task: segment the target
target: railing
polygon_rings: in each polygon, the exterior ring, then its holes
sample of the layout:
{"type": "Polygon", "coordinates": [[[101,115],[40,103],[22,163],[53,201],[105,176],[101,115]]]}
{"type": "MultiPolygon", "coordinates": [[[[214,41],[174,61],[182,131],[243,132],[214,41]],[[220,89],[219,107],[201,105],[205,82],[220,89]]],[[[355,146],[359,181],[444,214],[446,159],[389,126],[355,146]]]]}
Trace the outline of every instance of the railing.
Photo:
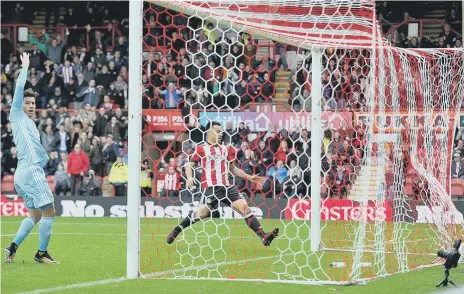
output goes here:
{"type": "MultiPolygon", "coordinates": [[[[108,51],[112,50],[115,44],[115,38],[122,36],[121,31],[114,25],[110,25],[108,26],[101,26],[71,27],[60,26],[56,27],[47,27],[45,28],[47,31],[52,30],[58,31],[58,33],[61,37],[61,40],[64,40],[67,28],[69,32],[76,31],[80,31],[80,34],[86,34],[86,42],[85,46],[89,49],[91,41],[90,35],[92,30],[98,30],[102,32],[102,35],[106,36],[106,32],[110,32],[111,36],[110,43],[112,44],[107,46],[108,51]]],[[[43,35],[41,31],[28,24],[1,24],[1,28],[2,32],[6,34],[11,42],[12,40],[14,51],[16,52],[18,44],[18,28],[23,27],[27,27],[31,31],[40,37],[43,35]]]]}
{"type": "MultiPolygon", "coordinates": [[[[393,40],[394,34],[395,31],[404,25],[411,23],[419,23],[419,36],[416,36],[421,39],[423,38],[424,24],[425,23],[431,23],[433,22],[438,23],[442,26],[446,24],[443,20],[439,19],[409,19],[403,21],[399,23],[394,23],[384,22],[380,23],[380,26],[386,25],[390,25],[392,26],[387,32],[384,36],[385,38],[389,36],[393,39],[390,40],[393,40]]],[[[457,36],[462,37],[457,31],[451,28],[450,27],[450,31],[451,31],[457,35],[457,36]]]]}

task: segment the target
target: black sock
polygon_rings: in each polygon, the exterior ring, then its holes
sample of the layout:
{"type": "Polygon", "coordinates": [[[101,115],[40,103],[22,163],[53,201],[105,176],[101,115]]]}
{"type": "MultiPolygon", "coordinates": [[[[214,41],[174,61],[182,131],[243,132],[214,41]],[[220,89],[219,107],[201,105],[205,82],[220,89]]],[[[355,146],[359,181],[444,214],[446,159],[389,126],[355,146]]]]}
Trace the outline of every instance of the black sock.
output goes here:
{"type": "Polygon", "coordinates": [[[10,250],[11,249],[15,251],[17,250],[18,246],[16,243],[12,242],[10,246],[10,250]]]}
{"type": "Polygon", "coordinates": [[[193,224],[200,220],[201,219],[196,216],[197,215],[196,212],[190,212],[188,216],[177,226],[173,229],[179,232],[193,224]]]}
{"type": "Polygon", "coordinates": [[[249,228],[253,230],[259,237],[264,238],[265,234],[265,233],[262,228],[258,219],[252,214],[250,215],[249,215],[244,218],[249,228]]]}

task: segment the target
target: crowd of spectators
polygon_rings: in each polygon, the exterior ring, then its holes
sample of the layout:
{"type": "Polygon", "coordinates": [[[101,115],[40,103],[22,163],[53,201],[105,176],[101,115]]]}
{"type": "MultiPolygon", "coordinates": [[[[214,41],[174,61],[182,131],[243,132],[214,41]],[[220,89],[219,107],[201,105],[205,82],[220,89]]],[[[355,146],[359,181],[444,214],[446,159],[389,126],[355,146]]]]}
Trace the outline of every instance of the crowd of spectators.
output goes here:
{"type": "MultiPolygon", "coordinates": [[[[12,132],[10,124],[7,120],[7,111],[11,106],[16,80],[21,68],[18,56],[25,51],[30,53],[30,67],[25,89],[31,88],[39,94],[36,103],[39,110],[34,119],[41,134],[41,142],[51,159],[45,168],[46,176],[54,176],[54,187],[57,194],[63,193],[101,195],[101,182],[103,177],[108,176],[118,192],[122,195],[119,187],[127,181],[127,176],[119,178],[121,162],[127,162],[127,122],[126,111],[127,107],[128,71],[129,66],[127,36],[121,34],[112,50],[108,50],[110,30],[93,29],[92,26],[110,25],[124,27],[127,15],[121,14],[124,10],[119,2],[119,8],[112,7],[110,2],[50,2],[46,8],[47,14],[46,25],[62,25],[61,29],[45,29],[41,31],[29,31],[29,43],[18,44],[17,51],[13,52],[13,45],[2,32],[2,84],[1,88],[2,112],[2,177],[14,174],[17,163],[16,152],[12,139],[12,132]],[[54,14],[54,24],[49,23],[49,13],[54,14]],[[60,7],[66,6],[66,14],[60,15],[60,7]],[[86,29],[78,31],[78,27],[86,29]]],[[[33,9],[38,6],[21,2],[19,16],[11,19],[12,23],[24,23],[25,15],[35,16],[39,13],[33,9]]]]}
{"type": "MultiPolygon", "coordinates": [[[[18,55],[25,50],[31,52],[31,65],[26,88],[32,88],[41,95],[36,104],[41,110],[35,119],[41,134],[42,144],[52,158],[45,168],[47,175],[54,176],[55,193],[102,195],[102,179],[107,176],[117,195],[124,195],[128,177],[127,160],[127,118],[129,61],[128,56],[128,21],[120,2],[115,6],[108,2],[78,3],[54,5],[46,8],[48,25],[63,25],[62,29],[30,33],[29,42],[31,47],[18,43],[17,52],[13,52],[11,42],[2,34],[2,120],[2,177],[13,174],[17,163],[10,125],[6,119],[20,65],[18,55]],[[116,27],[120,33],[114,47],[110,49],[110,31],[116,27]],[[66,6],[66,15],[60,15],[59,5],[66,6]],[[50,15],[54,15],[54,24],[50,23],[50,15]],[[92,29],[104,25],[108,29],[92,29]]],[[[186,116],[196,109],[223,109],[247,108],[253,103],[276,101],[276,82],[288,83],[288,102],[293,111],[311,110],[311,59],[309,51],[303,51],[274,41],[275,55],[261,55],[259,42],[247,33],[221,30],[210,23],[153,5],[145,2],[144,43],[153,49],[145,53],[142,80],[145,88],[142,99],[143,109],[180,109],[190,125],[190,141],[185,143],[181,149],[172,150],[173,155],[144,162],[141,168],[143,196],[151,194],[153,180],[163,180],[163,185],[159,189],[164,196],[176,197],[183,186],[182,167],[199,142],[203,140],[203,128],[198,121],[186,116]],[[277,71],[289,71],[289,80],[279,80],[277,71]],[[289,64],[291,50],[298,54],[297,64],[289,64]]],[[[242,192],[250,196],[257,188],[268,197],[303,197],[308,194],[311,181],[309,169],[311,149],[310,132],[296,125],[286,129],[270,125],[266,133],[252,132],[243,122],[237,126],[227,125],[223,144],[231,144],[237,148],[237,163],[247,174],[258,174],[269,178],[262,187],[256,187],[240,178],[234,180],[242,192]]],[[[369,68],[369,52],[360,50],[327,50],[323,62],[323,98],[321,103],[325,110],[358,111],[365,110],[369,68]]],[[[346,197],[359,171],[360,162],[365,155],[365,125],[361,122],[354,126],[344,120],[338,127],[327,128],[321,148],[324,195],[346,197]]],[[[446,16],[450,25],[445,25],[442,40],[453,40],[452,46],[459,46],[459,39],[449,33],[454,26],[458,7],[451,6],[446,16]]],[[[395,23],[399,14],[389,3],[381,5],[381,18],[395,23]]],[[[33,6],[25,7],[10,19],[14,23],[25,21],[24,15],[38,15],[33,6]]],[[[200,180],[201,170],[196,169],[196,177],[200,180]]]]}
{"type": "Polygon", "coordinates": [[[446,10],[445,14],[436,18],[444,23],[442,30],[439,34],[434,36],[426,35],[419,36],[409,32],[409,24],[417,24],[422,27],[419,23],[414,21],[416,19],[426,19],[427,5],[431,4],[427,1],[377,1],[377,15],[382,28],[383,33],[386,34],[392,45],[404,48],[463,48],[462,31],[462,1],[445,1],[446,10]]]}

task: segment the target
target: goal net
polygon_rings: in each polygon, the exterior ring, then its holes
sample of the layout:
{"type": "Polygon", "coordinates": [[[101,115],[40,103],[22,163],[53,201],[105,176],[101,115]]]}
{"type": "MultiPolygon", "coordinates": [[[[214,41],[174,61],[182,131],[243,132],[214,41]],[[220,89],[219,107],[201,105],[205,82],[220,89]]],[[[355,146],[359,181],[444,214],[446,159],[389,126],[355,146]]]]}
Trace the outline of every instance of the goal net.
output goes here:
{"type": "Polygon", "coordinates": [[[220,0],[186,1],[144,1],[143,16],[142,116],[143,120],[141,188],[142,192],[140,239],[140,274],[144,277],[255,280],[308,283],[346,283],[357,282],[437,264],[436,252],[441,248],[450,248],[454,239],[463,236],[463,218],[451,202],[450,179],[451,147],[457,112],[464,98],[464,58],[462,51],[444,50],[419,51],[389,47],[378,34],[373,0],[337,1],[333,0],[303,1],[220,0]],[[197,147],[205,142],[206,126],[211,121],[220,122],[223,130],[223,144],[235,148],[237,157],[232,161],[246,173],[267,177],[264,185],[257,185],[238,177],[230,177],[230,182],[238,188],[265,230],[280,228],[279,237],[267,248],[247,226],[241,215],[225,205],[182,232],[172,245],[165,244],[168,233],[204,201],[201,180],[202,173],[218,173],[215,169],[203,170],[200,165],[194,169],[195,188],[186,188],[185,164],[194,156],[197,147]]]}

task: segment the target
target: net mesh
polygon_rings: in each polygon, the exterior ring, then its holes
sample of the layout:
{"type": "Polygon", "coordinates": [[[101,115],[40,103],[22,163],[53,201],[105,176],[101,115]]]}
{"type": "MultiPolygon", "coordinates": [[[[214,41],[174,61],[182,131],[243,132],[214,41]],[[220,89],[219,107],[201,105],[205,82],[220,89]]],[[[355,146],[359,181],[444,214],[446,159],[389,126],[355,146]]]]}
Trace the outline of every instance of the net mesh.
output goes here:
{"type": "Polygon", "coordinates": [[[378,46],[373,34],[373,1],[206,1],[154,1],[145,4],[144,15],[143,115],[144,119],[142,186],[145,201],[141,213],[145,217],[141,237],[141,272],[146,277],[279,280],[305,282],[357,281],[407,271],[436,262],[437,249],[451,246],[453,239],[463,233],[461,220],[450,199],[449,167],[456,111],[463,101],[463,52],[449,50],[425,52],[378,46]],[[167,246],[165,239],[171,229],[204,201],[201,179],[205,169],[195,166],[195,188],[186,189],[184,166],[204,141],[209,121],[219,121],[223,128],[223,144],[234,146],[237,156],[233,163],[248,174],[257,174],[268,178],[262,187],[236,176],[229,178],[246,199],[265,230],[280,227],[280,236],[269,248],[247,227],[240,214],[225,206],[183,232],[173,244],[167,246]],[[321,129],[311,129],[313,63],[312,54],[313,46],[322,47],[321,129]],[[311,185],[321,185],[321,250],[315,253],[310,250],[311,185]],[[320,148],[322,161],[321,167],[311,167],[311,148],[320,148]],[[321,183],[311,183],[311,173],[315,170],[321,173],[321,183]],[[321,132],[322,142],[311,142],[311,132],[321,132]]]}

